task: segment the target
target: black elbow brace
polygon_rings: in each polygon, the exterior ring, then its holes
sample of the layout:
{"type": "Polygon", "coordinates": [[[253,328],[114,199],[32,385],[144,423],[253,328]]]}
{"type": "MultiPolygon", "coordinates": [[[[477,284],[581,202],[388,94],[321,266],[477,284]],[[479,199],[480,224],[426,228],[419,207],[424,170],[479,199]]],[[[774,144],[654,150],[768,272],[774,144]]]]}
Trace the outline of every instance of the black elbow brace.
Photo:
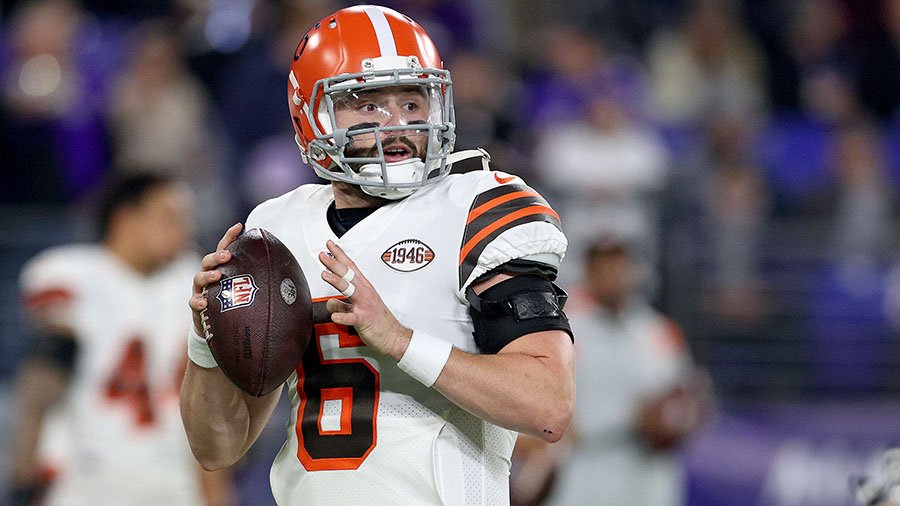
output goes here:
{"type": "Polygon", "coordinates": [[[480,350],[486,354],[495,354],[508,344],[518,338],[531,333],[549,330],[564,330],[574,339],[568,320],[563,310],[567,296],[566,292],[544,277],[531,274],[523,274],[507,279],[489,288],[477,296],[470,287],[465,294],[470,304],[469,312],[474,324],[474,339],[480,350]]]}

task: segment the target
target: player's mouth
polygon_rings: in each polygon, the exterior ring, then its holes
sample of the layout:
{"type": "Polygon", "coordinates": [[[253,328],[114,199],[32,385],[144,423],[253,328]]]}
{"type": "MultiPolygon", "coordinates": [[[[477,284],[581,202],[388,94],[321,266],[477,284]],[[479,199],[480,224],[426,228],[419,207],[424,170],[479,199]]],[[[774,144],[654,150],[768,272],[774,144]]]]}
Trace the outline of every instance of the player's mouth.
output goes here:
{"type": "Polygon", "coordinates": [[[389,145],[384,148],[384,158],[387,163],[402,161],[412,156],[412,150],[404,144],[399,142],[396,142],[389,145]]]}

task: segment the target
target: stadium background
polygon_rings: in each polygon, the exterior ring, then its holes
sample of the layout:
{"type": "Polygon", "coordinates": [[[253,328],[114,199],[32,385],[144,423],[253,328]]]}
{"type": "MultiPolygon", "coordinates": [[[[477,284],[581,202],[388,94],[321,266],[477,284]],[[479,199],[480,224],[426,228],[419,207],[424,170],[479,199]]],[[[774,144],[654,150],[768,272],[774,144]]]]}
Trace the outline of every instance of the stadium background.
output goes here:
{"type": "MultiPolygon", "coordinates": [[[[691,505],[843,506],[852,503],[846,482],[850,474],[874,470],[883,447],[900,439],[900,256],[897,249],[900,176],[900,0],[649,0],[629,2],[606,0],[399,0],[383,2],[415,18],[433,36],[454,79],[460,148],[484,146],[494,155],[494,168],[522,175],[560,210],[574,247],[561,277],[578,294],[579,249],[599,233],[623,236],[641,253],[645,290],[658,307],[679,322],[696,361],[710,372],[719,401],[719,415],[683,448],[691,505]]],[[[104,177],[118,170],[151,169],[180,175],[191,182],[197,195],[198,250],[208,251],[222,231],[260,201],[314,178],[300,163],[285,105],[286,69],[297,40],[318,18],[345,4],[325,1],[197,0],[84,0],[0,1],[0,287],[0,454],[8,445],[14,402],[11,386],[26,336],[16,285],[20,266],[33,254],[50,245],[94,239],[91,210],[104,177]]],[[[245,505],[266,504],[268,464],[283,435],[278,421],[237,468],[245,505]]]]}

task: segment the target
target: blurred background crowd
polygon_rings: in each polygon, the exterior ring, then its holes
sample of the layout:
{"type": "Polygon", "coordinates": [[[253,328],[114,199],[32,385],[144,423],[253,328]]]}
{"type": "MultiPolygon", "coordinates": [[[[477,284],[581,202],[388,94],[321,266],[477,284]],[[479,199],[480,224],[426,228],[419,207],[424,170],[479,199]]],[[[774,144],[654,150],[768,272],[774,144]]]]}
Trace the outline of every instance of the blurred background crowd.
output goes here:
{"type": "MultiPolygon", "coordinates": [[[[900,0],[564,0],[394,0],[381,2],[411,16],[430,33],[453,77],[459,148],[485,147],[493,156],[493,168],[521,175],[559,210],[571,244],[561,277],[577,313],[589,296],[583,269],[590,246],[613,237],[634,255],[633,281],[644,298],[678,325],[694,362],[709,373],[719,412],[676,451],[686,473],[686,495],[689,505],[849,505],[848,476],[871,467],[886,444],[900,440],[900,109],[900,0]]],[[[198,251],[211,250],[224,229],[260,202],[316,178],[300,161],[286,105],[287,68],[298,40],[321,17],[347,4],[325,0],[39,0],[0,2],[0,275],[0,377],[2,406],[12,405],[10,385],[25,346],[16,283],[23,262],[50,245],[95,239],[91,210],[104,180],[122,171],[153,171],[182,177],[194,187],[198,251]]],[[[270,455],[251,456],[239,478],[264,489],[270,455]]],[[[12,420],[4,407],[0,431],[12,420]]]]}

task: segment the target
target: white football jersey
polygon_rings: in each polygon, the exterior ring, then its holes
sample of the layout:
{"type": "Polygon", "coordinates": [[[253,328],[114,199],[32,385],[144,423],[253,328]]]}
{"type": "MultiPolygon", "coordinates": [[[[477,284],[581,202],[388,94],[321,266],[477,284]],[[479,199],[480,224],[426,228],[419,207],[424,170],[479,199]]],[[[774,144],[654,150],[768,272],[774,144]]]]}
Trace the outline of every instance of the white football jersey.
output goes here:
{"type": "MultiPolygon", "coordinates": [[[[509,505],[508,476],[516,433],[476,418],[400,370],[394,360],[368,349],[350,327],[319,323],[305,355],[286,385],[293,407],[286,442],[271,468],[271,484],[276,501],[283,506],[353,504],[404,505],[509,505]]],[[[478,353],[464,292],[476,277],[510,260],[526,257],[558,267],[567,248],[558,217],[543,198],[519,179],[500,172],[475,172],[450,176],[399,201],[381,206],[338,239],[327,223],[326,210],[335,198],[330,185],[306,185],[257,207],[247,219],[247,228],[264,228],[280,239],[293,253],[306,276],[314,302],[341,295],[319,277],[323,267],[317,258],[329,238],[339,244],[368,278],[401,324],[443,339],[465,352],[478,353]]]]}
{"type": "Polygon", "coordinates": [[[186,364],[186,325],[191,313],[186,303],[200,258],[189,254],[146,278],[132,270],[101,245],[77,245],[50,249],[30,261],[20,277],[26,305],[38,313],[51,305],[75,334],[78,348],[72,380],[60,403],[48,413],[40,453],[56,474],[46,502],[48,506],[201,505],[199,477],[180,418],[178,393],[186,364]]]}
{"type": "Polygon", "coordinates": [[[684,472],[674,452],[651,452],[633,429],[642,403],[675,387],[689,368],[690,360],[679,330],[675,324],[641,300],[632,300],[617,316],[596,306],[589,314],[571,316],[570,321],[573,330],[579,337],[576,347],[576,383],[577,395],[573,425],[579,436],[578,445],[560,470],[553,494],[547,504],[551,506],[565,506],[587,504],[598,506],[681,506],[685,499],[684,472]]]}

